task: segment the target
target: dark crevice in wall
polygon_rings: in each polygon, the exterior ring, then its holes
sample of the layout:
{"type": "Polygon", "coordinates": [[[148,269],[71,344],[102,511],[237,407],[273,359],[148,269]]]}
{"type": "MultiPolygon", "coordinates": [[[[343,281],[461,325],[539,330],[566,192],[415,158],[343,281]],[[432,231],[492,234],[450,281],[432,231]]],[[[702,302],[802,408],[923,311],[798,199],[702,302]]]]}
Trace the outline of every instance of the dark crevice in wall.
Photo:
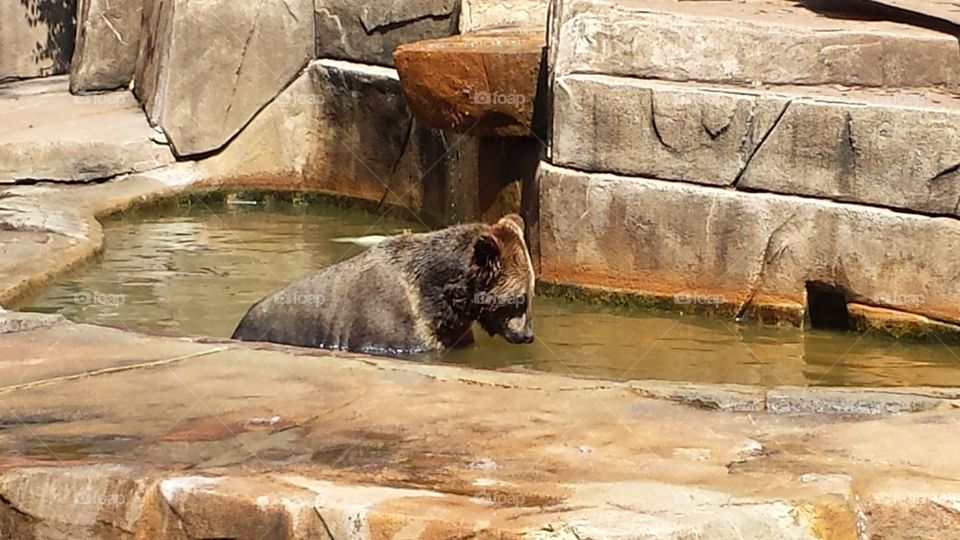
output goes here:
{"type": "Polygon", "coordinates": [[[832,284],[816,281],[810,281],[805,284],[807,301],[807,313],[812,328],[818,329],[841,330],[851,330],[853,326],[847,306],[849,295],[845,290],[832,284]]]}

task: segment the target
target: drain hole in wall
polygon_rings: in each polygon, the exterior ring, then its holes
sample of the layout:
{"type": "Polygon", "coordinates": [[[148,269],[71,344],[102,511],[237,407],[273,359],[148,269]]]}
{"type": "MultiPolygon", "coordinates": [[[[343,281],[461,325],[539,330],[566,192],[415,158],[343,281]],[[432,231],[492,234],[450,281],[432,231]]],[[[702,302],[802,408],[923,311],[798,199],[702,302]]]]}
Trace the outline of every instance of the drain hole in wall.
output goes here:
{"type": "Polygon", "coordinates": [[[847,296],[844,290],[833,285],[821,282],[806,282],[807,304],[807,313],[812,327],[817,329],[846,330],[851,329],[850,315],[847,308],[847,296]]]}

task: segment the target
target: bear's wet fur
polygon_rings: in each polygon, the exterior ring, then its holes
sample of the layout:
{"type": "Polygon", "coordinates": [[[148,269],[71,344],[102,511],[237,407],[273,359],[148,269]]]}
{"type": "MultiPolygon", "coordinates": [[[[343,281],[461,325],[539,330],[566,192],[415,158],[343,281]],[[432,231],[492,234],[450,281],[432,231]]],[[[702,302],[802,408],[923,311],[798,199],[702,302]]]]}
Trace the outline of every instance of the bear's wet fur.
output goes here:
{"type": "Polygon", "coordinates": [[[406,234],[391,237],[358,255],[298,281],[263,299],[250,308],[233,334],[234,339],[378,354],[405,356],[437,351],[472,342],[471,324],[475,321],[491,335],[501,335],[512,343],[530,343],[533,339],[530,310],[534,288],[535,276],[523,235],[524,225],[519,215],[511,214],[492,224],[463,224],[428,233],[406,234]]]}

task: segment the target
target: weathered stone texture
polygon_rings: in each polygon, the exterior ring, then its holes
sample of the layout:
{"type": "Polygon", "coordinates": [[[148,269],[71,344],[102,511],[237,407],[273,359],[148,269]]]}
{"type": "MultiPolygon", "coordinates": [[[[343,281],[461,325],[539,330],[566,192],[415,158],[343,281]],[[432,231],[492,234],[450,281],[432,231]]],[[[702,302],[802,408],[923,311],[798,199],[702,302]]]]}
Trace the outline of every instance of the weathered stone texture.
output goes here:
{"type": "Polygon", "coordinates": [[[440,224],[484,218],[494,219],[519,210],[520,179],[533,177],[539,148],[534,140],[487,139],[458,135],[447,137],[437,131],[421,126],[407,109],[396,71],[387,68],[326,59],[313,62],[303,74],[267,106],[251,122],[223,151],[198,162],[207,183],[316,190],[393,206],[440,224]]]}
{"type": "Polygon", "coordinates": [[[152,123],[163,128],[178,155],[187,156],[218,150],[252,119],[255,114],[293,80],[312,56],[314,30],[312,14],[313,2],[309,0],[266,0],[255,2],[237,2],[230,0],[147,0],[145,25],[136,80],[136,91],[152,123]]]}
{"type": "Polygon", "coordinates": [[[74,47],[76,27],[75,22],[76,0],[4,0],[0,5],[0,81],[62,74],[68,70],[74,47]]]}
{"type": "Polygon", "coordinates": [[[465,33],[494,28],[515,27],[534,29],[539,29],[543,33],[546,23],[549,2],[545,0],[461,0],[460,32],[465,33]]]}
{"type": "Polygon", "coordinates": [[[715,91],[681,85],[598,75],[574,75],[558,79],[555,86],[553,160],[555,164],[583,169],[718,185],[732,185],[739,176],[750,157],[785,108],[788,99],[780,96],[765,97],[745,91],[715,91]]]}
{"type": "Polygon", "coordinates": [[[408,103],[418,119],[430,127],[481,136],[529,136],[533,128],[541,58],[544,37],[542,31],[498,30],[403,45],[395,50],[394,57],[408,103]]]}
{"type": "Polygon", "coordinates": [[[739,187],[750,189],[822,197],[912,210],[924,213],[960,215],[960,110],[948,97],[937,103],[934,96],[913,99],[905,95],[867,100],[843,97],[832,100],[825,96],[798,96],[792,99],[782,117],[744,170],[739,187]]]}
{"type": "Polygon", "coordinates": [[[457,20],[458,0],[364,0],[360,1],[344,0],[317,0],[315,6],[316,42],[315,57],[338,59],[387,66],[393,66],[392,52],[399,45],[411,42],[454,35],[459,25],[457,20]]]}
{"type": "Polygon", "coordinates": [[[766,397],[766,407],[769,412],[776,414],[814,413],[819,414],[871,415],[897,414],[930,410],[945,405],[943,400],[925,395],[888,391],[836,388],[779,387],[768,391],[766,397]]]}
{"type": "Polygon", "coordinates": [[[731,384],[704,384],[649,380],[651,381],[631,381],[630,388],[639,395],[644,397],[668,400],[706,409],[733,412],[756,412],[763,411],[765,407],[765,394],[761,387],[731,384]]]}
{"type": "Polygon", "coordinates": [[[960,88],[960,51],[954,36],[896,22],[848,20],[824,17],[795,4],[779,0],[740,2],[676,2],[669,0],[574,0],[563,2],[553,15],[550,43],[555,46],[554,71],[559,75],[580,72],[624,75],[669,80],[750,84],[754,83],[811,85],[830,84],[875,87],[935,87],[960,88]],[[777,51],[775,60],[771,62],[771,51],[777,51]]]}
{"type": "Polygon", "coordinates": [[[149,483],[134,469],[121,465],[86,465],[71,467],[43,467],[23,468],[5,473],[0,479],[0,538],[44,538],[57,539],[80,538],[130,538],[140,516],[145,492],[149,483]],[[5,535],[4,527],[9,529],[10,535],[5,535]],[[13,511],[5,519],[5,511],[13,511]]]}
{"type": "Polygon", "coordinates": [[[75,93],[113,89],[127,86],[132,79],[136,68],[142,24],[144,0],[78,0],[78,29],[75,48],[70,68],[71,91],[75,93]]]}
{"type": "Polygon", "coordinates": [[[301,187],[310,154],[315,151],[318,131],[324,128],[318,121],[320,103],[323,99],[323,90],[317,87],[311,74],[312,70],[308,69],[258,113],[250,123],[220,152],[199,162],[205,177],[210,181],[235,185],[249,183],[260,186],[301,187]]]}
{"type": "Polygon", "coordinates": [[[396,71],[388,68],[349,63],[335,60],[322,60],[312,64],[311,72],[318,98],[318,129],[315,147],[306,166],[305,185],[359,198],[402,205],[412,209],[421,208],[425,172],[440,161],[443,153],[427,154],[432,150],[424,146],[424,139],[440,137],[417,125],[406,105],[396,71]]]}
{"type": "Polygon", "coordinates": [[[770,194],[749,194],[679,183],[578,172],[541,163],[540,174],[541,277],[552,281],[619,288],[657,295],[671,295],[679,291],[718,295],[727,303],[744,306],[794,302],[806,305],[805,284],[809,282],[828,283],[845,292],[847,301],[902,309],[952,323],[960,320],[960,296],[954,284],[960,279],[960,266],[953,255],[960,247],[960,223],[952,219],[926,217],[825,201],[770,194]],[[897,305],[900,298],[912,298],[910,307],[897,305]],[[911,242],[891,242],[891,238],[910,238],[911,242]]]}
{"type": "Polygon", "coordinates": [[[555,88],[553,163],[574,168],[715,185],[735,185],[744,189],[802,195],[905,209],[923,213],[957,215],[960,198],[960,111],[946,96],[821,89],[781,88],[774,92],[592,75],[575,75],[558,78],[555,88]]]}
{"type": "MultiPolygon", "coordinates": [[[[860,498],[867,538],[883,540],[904,539],[946,539],[960,538],[960,483],[952,479],[930,479],[923,481],[911,478],[880,478],[867,482],[861,491],[860,498]]],[[[934,440],[927,443],[935,444],[934,440]]]]}
{"type": "Polygon", "coordinates": [[[0,90],[4,106],[0,110],[0,154],[0,184],[23,180],[85,181],[152,169],[171,163],[174,159],[168,147],[151,140],[155,133],[148,125],[136,101],[129,92],[119,92],[86,96],[70,96],[64,76],[40,81],[19,83],[0,90]]]}

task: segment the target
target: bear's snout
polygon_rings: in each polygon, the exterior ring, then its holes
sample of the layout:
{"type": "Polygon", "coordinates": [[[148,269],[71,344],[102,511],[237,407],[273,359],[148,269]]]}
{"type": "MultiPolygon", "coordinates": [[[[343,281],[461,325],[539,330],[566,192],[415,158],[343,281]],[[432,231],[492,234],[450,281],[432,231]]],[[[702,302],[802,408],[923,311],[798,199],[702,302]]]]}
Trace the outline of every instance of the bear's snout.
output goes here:
{"type": "Polygon", "coordinates": [[[534,332],[528,316],[524,316],[512,318],[507,323],[504,333],[504,337],[509,343],[516,344],[528,344],[534,342],[534,332]]]}

